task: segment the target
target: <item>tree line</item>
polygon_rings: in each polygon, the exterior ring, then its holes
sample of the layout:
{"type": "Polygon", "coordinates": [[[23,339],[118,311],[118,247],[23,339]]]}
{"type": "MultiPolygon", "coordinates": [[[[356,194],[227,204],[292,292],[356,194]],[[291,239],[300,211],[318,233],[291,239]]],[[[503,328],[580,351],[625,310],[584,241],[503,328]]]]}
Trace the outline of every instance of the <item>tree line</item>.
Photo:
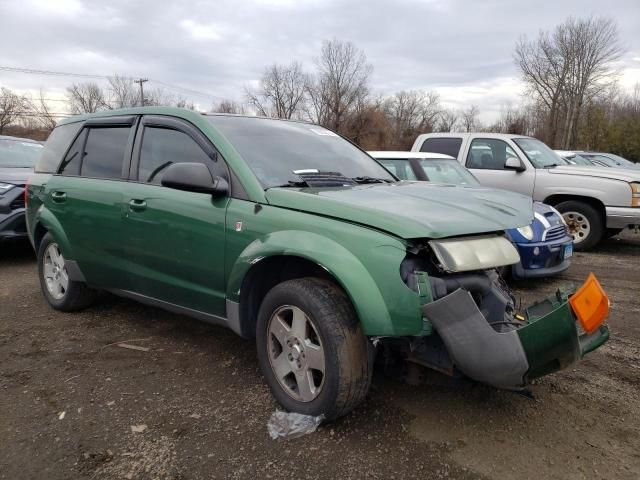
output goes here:
{"type": "MultiPolygon", "coordinates": [[[[624,53],[615,22],[608,18],[590,17],[581,19],[569,18],[549,31],[542,31],[533,39],[522,37],[516,42],[513,57],[524,84],[522,99],[518,105],[502,105],[498,117],[491,123],[481,123],[479,106],[471,104],[461,109],[446,108],[435,90],[406,90],[384,95],[375,95],[371,88],[372,67],[363,51],[351,43],[336,39],[324,41],[310,70],[297,60],[284,64],[276,63],[266,66],[257,84],[245,87],[242,100],[226,99],[211,106],[211,112],[254,114],[271,117],[312,121],[338,132],[367,149],[407,150],[419,133],[463,131],[481,131],[529,135],[539,138],[554,148],[610,151],[640,161],[640,85],[631,92],[622,91],[618,84],[620,73],[617,66],[624,53]]],[[[157,89],[146,89],[143,100],[130,78],[113,76],[105,87],[94,82],[74,83],[66,91],[68,111],[78,113],[140,105],[170,105],[193,108],[193,104],[157,89]]],[[[35,125],[46,131],[56,123],[41,92],[39,99],[28,99],[3,88],[0,94],[0,134],[10,126],[35,125]],[[12,117],[11,111],[23,113],[12,117]]]]}

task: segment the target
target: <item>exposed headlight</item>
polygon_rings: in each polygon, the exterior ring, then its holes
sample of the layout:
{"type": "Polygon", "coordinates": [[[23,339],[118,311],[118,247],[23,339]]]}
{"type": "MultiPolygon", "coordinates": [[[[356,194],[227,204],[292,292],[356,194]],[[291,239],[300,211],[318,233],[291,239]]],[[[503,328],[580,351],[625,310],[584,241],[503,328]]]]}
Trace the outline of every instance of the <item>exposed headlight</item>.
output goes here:
{"type": "Polygon", "coordinates": [[[521,260],[518,252],[511,242],[502,236],[481,236],[455,239],[431,240],[429,244],[435,254],[443,269],[448,272],[460,272],[476,270],[484,270],[517,263],[521,260]]]}
{"type": "Polygon", "coordinates": [[[631,202],[632,207],[639,207],[640,205],[640,183],[638,182],[633,182],[635,183],[630,183],[630,184],[632,191],[632,204],[631,202]]]}
{"type": "Polygon", "coordinates": [[[517,228],[517,230],[522,236],[528,240],[532,240],[534,236],[534,232],[531,226],[525,226],[523,227],[517,228]]]}
{"type": "Polygon", "coordinates": [[[12,184],[0,182],[0,196],[16,186],[12,184]]]}

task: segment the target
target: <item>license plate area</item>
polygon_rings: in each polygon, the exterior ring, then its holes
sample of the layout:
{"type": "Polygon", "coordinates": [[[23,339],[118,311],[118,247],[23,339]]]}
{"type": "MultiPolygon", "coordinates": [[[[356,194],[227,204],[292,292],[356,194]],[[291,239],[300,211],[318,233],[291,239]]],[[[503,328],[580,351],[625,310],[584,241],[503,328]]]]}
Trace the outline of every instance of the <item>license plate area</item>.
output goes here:
{"type": "Polygon", "coordinates": [[[572,257],[573,253],[573,244],[569,244],[564,246],[563,257],[565,259],[572,257]]]}

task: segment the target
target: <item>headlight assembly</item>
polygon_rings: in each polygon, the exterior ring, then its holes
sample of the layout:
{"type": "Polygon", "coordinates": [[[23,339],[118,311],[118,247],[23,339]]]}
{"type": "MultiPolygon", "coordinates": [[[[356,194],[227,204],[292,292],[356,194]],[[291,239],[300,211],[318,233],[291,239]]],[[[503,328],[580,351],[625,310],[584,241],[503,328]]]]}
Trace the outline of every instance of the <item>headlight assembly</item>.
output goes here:
{"type": "Polygon", "coordinates": [[[518,252],[511,242],[502,236],[479,236],[474,237],[433,240],[429,243],[443,270],[449,272],[460,272],[476,270],[483,270],[518,263],[520,259],[518,252]]]}
{"type": "Polygon", "coordinates": [[[525,226],[523,227],[517,228],[517,231],[526,239],[530,241],[532,240],[534,236],[534,232],[531,226],[525,226]]]}

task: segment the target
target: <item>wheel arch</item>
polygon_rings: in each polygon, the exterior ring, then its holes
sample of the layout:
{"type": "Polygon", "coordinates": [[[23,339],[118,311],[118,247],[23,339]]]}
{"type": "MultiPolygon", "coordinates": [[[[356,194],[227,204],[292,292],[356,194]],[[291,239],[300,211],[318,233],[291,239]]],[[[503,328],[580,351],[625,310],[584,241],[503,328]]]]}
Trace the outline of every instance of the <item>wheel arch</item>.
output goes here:
{"type": "Polygon", "coordinates": [[[553,194],[544,199],[543,203],[554,206],[566,201],[577,201],[585,203],[590,205],[594,207],[600,214],[603,221],[604,222],[606,218],[606,209],[604,203],[600,200],[596,198],[587,196],[571,194],[553,194]]]}
{"type": "Polygon", "coordinates": [[[227,300],[238,303],[239,334],[246,337],[254,337],[258,309],[266,293],[277,284],[290,279],[308,277],[318,277],[332,281],[345,292],[353,305],[365,334],[374,335],[393,332],[393,327],[385,301],[372,276],[357,258],[343,246],[334,241],[322,236],[308,232],[287,231],[273,233],[251,243],[239,257],[231,270],[227,288],[227,300]]]}

